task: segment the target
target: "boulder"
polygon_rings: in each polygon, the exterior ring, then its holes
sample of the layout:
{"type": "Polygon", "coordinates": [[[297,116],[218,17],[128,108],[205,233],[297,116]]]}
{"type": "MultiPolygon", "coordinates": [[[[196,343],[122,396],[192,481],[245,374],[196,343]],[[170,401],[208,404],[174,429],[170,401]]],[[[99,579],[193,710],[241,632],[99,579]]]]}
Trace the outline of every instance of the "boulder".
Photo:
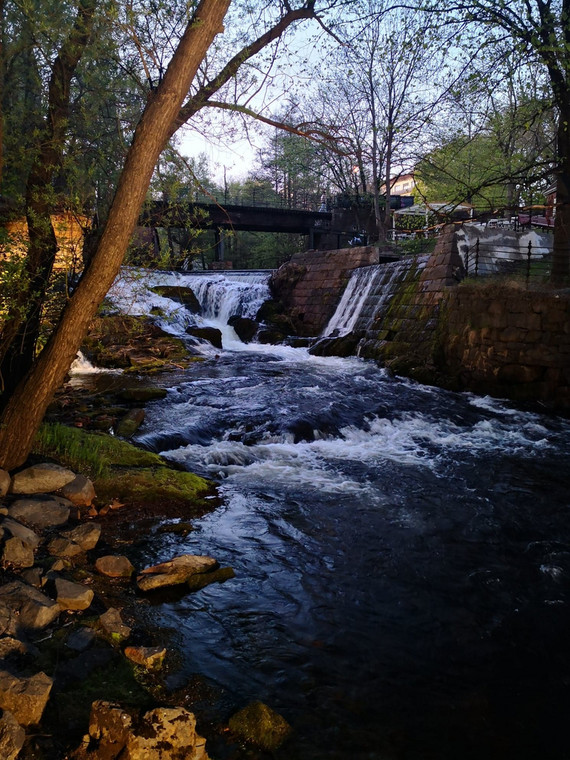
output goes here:
{"type": "Polygon", "coordinates": [[[119,611],[115,608],[109,608],[99,619],[99,623],[103,631],[110,637],[114,639],[127,639],[130,635],[131,631],[130,627],[124,624],[119,611]]]}
{"type": "Polygon", "coordinates": [[[143,570],[137,579],[137,584],[140,590],[147,591],[166,586],[178,585],[187,582],[193,575],[207,572],[216,568],[217,564],[216,560],[208,556],[192,555],[181,555],[161,564],[143,570]]]}
{"type": "Polygon", "coordinates": [[[331,356],[346,357],[355,355],[360,341],[365,334],[361,332],[351,332],[344,336],[338,337],[330,337],[322,338],[309,349],[310,355],[323,356],[331,356]]]}
{"type": "Polygon", "coordinates": [[[65,643],[67,647],[77,652],[82,652],[88,649],[94,641],[96,636],[95,632],[92,628],[82,627],[71,632],[65,643]]]}
{"type": "Polygon", "coordinates": [[[70,470],[59,465],[48,463],[42,463],[27,468],[15,474],[12,479],[11,488],[11,492],[17,494],[35,494],[40,493],[44,494],[59,490],[75,479],[76,475],[70,470]]]}
{"type": "Polygon", "coordinates": [[[221,583],[235,577],[235,573],[232,567],[223,567],[204,573],[193,575],[186,581],[189,591],[197,591],[212,583],[218,582],[221,583]]]}
{"type": "Polygon", "coordinates": [[[20,499],[14,502],[9,508],[8,512],[9,516],[18,521],[22,521],[36,529],[42,530],[46,528],[59,526],[65,524],[69,518],[70,508],[70,503],[65,499],[58,497],[46,497],[26,498],[20,499]]]}
{"type": "Polygon", "coordinates": [[[34,725],[39,723],[50,694],[53,682],[45,673],[41,672],[29,677],[18,677],[6,671],[0,671],[0,707],[11,712],[18,723],[23,726],[34,725]]]}
{"type": "Polygon", "coordinates": [[[194,715],[183,708],[157,708],[148,712],[138,720],[116,704],[96,700],[92,705],[89,726],[89,733],[82,746],[72,755],[77,760],[117,760],[120,756],[120,760],[209,760],[205,748],[205,740],[196,733],[194,715]]]}
{"type": "Polygon", "coordinates": [[[80,545],[73,541],[63,537],[58,537],[53,539],[48,543],[47,548],[50,555],[61,558],[71,558],[79,555],[83,553],[83,549],[80,545]]]}
{"type": "Polygon", "coordinates": [[[237,736],[262,748],[272,752],[279,747],[291,732],[291,727],[284,718],[259,700],[248,705],[230,718],[229,723],[230,730],[237,736]]]}
{"type": "Polygon", "coordinates": [[[129,439],[135,434],[144,421],[145,417],[145,410],[140,408],[130,409],[115,425],[115,434],[118,436],[129,439]]]}
{"type": "Polygon", "coordinates": [[[160,667],[166,655],[166,649],[162,647],[149,647],[131,646],[125,648],[124,653],[127,658],[136,664],[149,669],[160,667]]]}
{"type": "Polygon", "coordinates": [[[11,480],[10,474],[6,471],[0,468],[0,497],[5,496],[8,492],[10,488],[11,480]]]}
{"type": "Polygon", "coordinates": [[[267,344],[274,345],[282,343],[285,340],[286,336],[284,333],[276,329],[260,329],[257,335],[257,341],[261,344],[267,344]]]}
{"type": "Polygon", "coordinates": [[[255,336],[259,327],[258,323],[252,319],[235,315],[228,320],[228,325],[232,327],[241,341],[248,344],[255,336]]]}
{"type": "Polygon", "coordinates": [[[16,568],[29,568],[34,566],[34,553],[33,549],[28,543],[17,537],[12,537],[5,542],[2,552],[2,563],[5,565],[10,565],[16,568]]]}
{"type": "Polygon", "coordinates": [[[126,744],[127,739],[132,728],[132,717],[118,705],[99,700],[92,703],[89,724],[89,739],[94,739],[100,753],[88,753],[87,757],[92,757],[96,760],[100,757],[106,760],[113,760],[119,756],[126,744]]]}
{"type": "Polygon", "coordinates": [[[142,386],[134,386],[125,388],[117,394],[118,397],[126,401],[139,402],[146,402],[165,398],[168,390],[150,385],[146,386],[140,385],[142,386]]]}
{"type": "Polygon", "coordinates": [[[13,581],[0,587],[0,607],[8,608],[12,614],[12,619],[17,618],[17,626],[25,630],[40,630],[48,626],[57,618],[61,611],[60,606],[54,601],[38,590],[20,581],[13,581]]]}
{"type": "Polygon", "coordinates": [[[84,551],[88,551],[94,548],[98,543],[102,529],[100,524],[92,522],[88,522],[82,524],[71,530],[60,533],[62,537],[77,544],[84,551]]]}
{"type": "Polygon", "coordinates": [[[200,302],[194,293],[191,288],[179,286],[156,286],[150,289],[161,296],[168,298],[181,304],[190,312],[196,314],[200,314],[202,310],[200,302]]]}
{"type": "Polygon", "coordinates": [[[90,506],[96,497],[94,486],[91,480],[82,474],[78,474],[74,480],[64,486],[61,490],[62,495],[71,502],[74,506],[90,506]]]}
{"type": "Polygon", "coordinates": [[[222,334],[219,329],[212,327],[199,327],[191,326],[186,329],[186,333],[201,340],[209,342],[216,348],[222,349],[222,334]]]}
{"type": "Polygon", "coordinates": [[[70,610],[85,610],[90,606],[94,596],[93,590],[89,589],[82,585],[58,577],[55,582],[57,597],[57,602],[63,609],[70,610]]]}
{"type": "Polygon", "coordinates": [[[47,579],[43,571],[40,567],[31,567],[25,570],[21,574],[21,578],[29,585],[39,589],[43,587],[46,583],[47,579]]]}
{"type": "Polygon", "coordinates": [[[4,660],[13,655],[25,655],[30,653],[30,647],[20,640],[9,636],[4,636],[0,638],[0,660],[4,660]]]}
{"type": "Polygon", "coordinates": [[[8,710],[4,710],[0,719],[0,757],[4,760],[15,760],[19,754],[23,746],[25,739],[25,730],[17,721],[12,713],[8,710]]]}
{"type": "Polygon", "coordinates": [[[41,541],[40,537],[35,532],[13,519],[7,517],[2,521],[1,526],[4,530],[9,532],[12,536],[20,538],[33,548],[37,548],[41,541]]]}
{"type": "Polygon", "coordinates": [[[196,733],[196,723],[194,715],[186,709],[180,707],[176,708],[159,707],[146,713],[143,717],[142,724],[136,734],[130,734],[127,739],[124,760],[209,760],[205,748],[205,739],[196,733]]]}
{"type": "Polygon", "coordinates": [[[120,555],[107,555],[97,559],[95,563],[95,569],[103,576],[116,578],[130,578],[135,571],[133,566],[127,557],[120,555]]]}

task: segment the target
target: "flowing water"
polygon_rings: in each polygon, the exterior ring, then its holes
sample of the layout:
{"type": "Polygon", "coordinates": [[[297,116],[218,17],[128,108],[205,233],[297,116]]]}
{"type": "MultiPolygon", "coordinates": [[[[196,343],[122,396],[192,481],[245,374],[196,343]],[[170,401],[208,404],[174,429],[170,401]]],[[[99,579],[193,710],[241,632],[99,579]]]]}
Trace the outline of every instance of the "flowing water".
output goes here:
{"type": "MultiPolygon", "coordinates": [[[[226,331],[226,349],[174,377],[166,399],[150,404],[138,441],[188,469],[219,481],[222,505],[200,521],[186,538],[158,533],[150,537],[144,558],[150,563],[183,552],[209,554],[235,569],[236,578],[153,608],[161,624],[174,630],[185,652],[184,674],[201,673],[228,691],[237,705],[260,699],[282,713],[294,728],[293,736],[274,756],[279,760],[376,760],[570,758],[570,523],[568,421],[487,398],[452,393],[392,378],[374,364],[360,360],[311,357],[304,349],[241,344],[226,331]]],[[[172,333],[183,329],[188,319],[177,307],[166,320],[172,333]]],[[[236,278],[217,281],[229,299],[240,286],[236,278]]],[[[165,275],[168,282],[199,287],[191,276],[165,275]]],[[[263,280],[249,285],[254,301],[266,297],[263,280]]],[[[139,309],[165,300],[148,295],[137,296],[139,309]]],[[[252,314],[244,296],[236,309],[252,314]]],[[[207,302],[205,322],[217,322],[207,302]]]]}

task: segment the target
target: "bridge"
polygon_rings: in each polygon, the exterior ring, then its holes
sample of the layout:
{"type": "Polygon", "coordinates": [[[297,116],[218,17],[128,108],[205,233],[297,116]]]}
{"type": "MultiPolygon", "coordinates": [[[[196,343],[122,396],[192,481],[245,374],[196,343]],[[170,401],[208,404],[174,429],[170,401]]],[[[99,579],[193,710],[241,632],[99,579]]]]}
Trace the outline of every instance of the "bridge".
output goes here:
{"type": "Polygon", "coordinates": [[[191,226],[202,229],[212,229],[216,231],[217,244],[224,230],[288,233],[302,234],[308,237],[308,248],[318,248],[321,236],[331,230],[332,212],[280,206],[241,205],[230,203],[224,204],[216,202],[196,202],[171,204],[155,200],[142,213],[139,222],[142,226],[176,228],[191,226]]]}
{"type": "MultiPolygon", "coordinates": [[[[337,195],[331,199],[326,199],[313,193],[299,193],[290,198],[284,198],[275,193],[269,193],[264,189],[256,193],[255,186],[252,191],[244,192],[238,197],[230,197],[225,193],[195,195],[192,200],[175,202],[155,201],[148,203],[138,220],[141,226],[156,228],[177,228],[192,227],[200,229],[211,229],[215,231],[217,260],[222,261],[224,254],[224,230],[303,234],[308,238],[307,248],[312,249],[341,247],[341,238],[345,243],[363,231],[367,233],[372,228],[369,217],[372,212],[370,197],[337,195]]],[[[410,198],[392,196],[390,206],[397,209],[414,201],[410,198]]]]}

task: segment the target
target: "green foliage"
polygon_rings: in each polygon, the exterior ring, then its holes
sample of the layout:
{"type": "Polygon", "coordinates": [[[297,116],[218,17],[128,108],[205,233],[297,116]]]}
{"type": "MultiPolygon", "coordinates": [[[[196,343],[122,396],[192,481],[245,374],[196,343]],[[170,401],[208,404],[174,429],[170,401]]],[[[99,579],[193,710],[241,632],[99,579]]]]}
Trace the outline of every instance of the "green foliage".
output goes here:
{"type": "MultiPolygon", "coordinates": [[[[18,306],[18,296],[21,290],[26,290],[29,283],[25,271],[25,262],[24,258],[16,255],[5,258],[0,261],[0,331],[3,323],[11,309],[18,306]]],[[[25,312],[27,304],[21,306],[22,316],[25,312]]]]}
{"type": "Polygon", "coordinates": [[[505,205],[507,199],[505,183],[496,181],[501,177],[503,166],[497,144],[489,136],[481,135],[472,139],[465,135],[460,135],[430,152],[416,167],[416,172],[425,192],[425,197],[428,202],[459,202],[466,201],[480,208],[490,209],[505,205]]]}
{"type": "Polygon", "coordinates": [[[89,432],[57,423],[42,425],[35,439],[34,452],[57,459],[73,470],[95,478],[108,476],[112,467],[146,467],[164,465],[163,461],[158,455],[138,449],[122,440],[101,433],[89,432]]]}

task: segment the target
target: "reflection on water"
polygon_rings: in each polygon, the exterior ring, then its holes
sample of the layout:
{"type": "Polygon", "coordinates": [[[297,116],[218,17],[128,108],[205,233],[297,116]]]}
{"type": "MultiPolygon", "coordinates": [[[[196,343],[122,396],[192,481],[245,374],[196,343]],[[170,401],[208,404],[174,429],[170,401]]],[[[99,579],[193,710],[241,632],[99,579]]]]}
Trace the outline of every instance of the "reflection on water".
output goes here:
{"type": "Polygon", "coordinates": [[[155,608],[162,623],[176,629],[186,652],[185,672],[202,672],[232,693],[239,704],[260,698],[282,713],[294,727],[294,736],[276,755],[281,760],[366,759],[570,758],[566,725],[570,707],[569,607],[570,553],[568,421],[520,410],[493,400],[454,394],[391,379],[371,363],[310,357],[302,349],[249,347],[242,351],[228,351],[177,376],[166,399],[149,405],[139,441],[191,469],[220,481],[224,505],[203,519],[186,538],[155,534],[146,549],[149,563],[180,551],[210,554],[236,570],[236,579],[155,608]]]}

